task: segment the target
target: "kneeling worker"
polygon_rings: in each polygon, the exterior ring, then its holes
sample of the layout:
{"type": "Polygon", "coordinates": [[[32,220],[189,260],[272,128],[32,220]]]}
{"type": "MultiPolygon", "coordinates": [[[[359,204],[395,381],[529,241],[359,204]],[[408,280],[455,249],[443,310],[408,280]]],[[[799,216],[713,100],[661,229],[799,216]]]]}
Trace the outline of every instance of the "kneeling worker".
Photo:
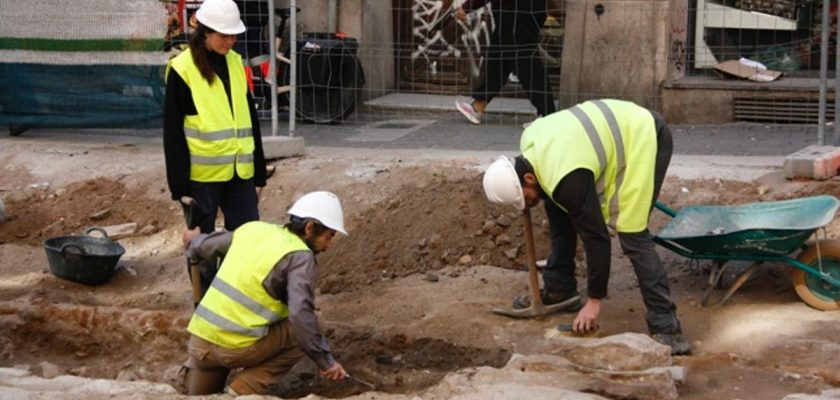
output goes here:
{"type": "Polygon", "coordinates": [[[289,210],[290,220],[285,226],[256,221],[247,223],[234,231],[199,234],[198,230],[187,231],[184,236],[188,255],[199,260],[224,256],[224,260],[209,289],[194,312],[187,328],[191,335],[188,345],[189,358],[186,379],[187,394],[196,395],[219,393],[223,390],[232,395],[265,394],[270,384],[274,384],[305,355],[314,361],[323,377],[333,380],[343,380],[347,375],[342,365],[334,360],[327,340],[322,333],[314,309],[314,295],[320,270],[314,255],[329,248],[336,231],[345,234],[343,212],[338,198],[330,192],[311,192],[298,199],[289,210]],[[224,388],[230,369],[242,369],[224,388]]]}
{"type": "MultiPolygon", "coordinates": [[[[611,247],[608,226],[616,230],[623,250],[632,263],[647,311],[646,320],[652,338],[671,347],[673,355],[690,353],[690,346],[683,337],[674,302],[671,298],[667,277],[647,227],[650,210],[658,195],[670,161],[673,146],[670,130],[660,115],[630,102],[614,100],[593,100],[538,119],[525,130],[520,141],[521,155],[513,160],[501,156],[486,170],[483,182],[486,195],[493,203],[511,205],[521,210],[532,207],[543,198],[551,232],[551,253],[543,273],[544,287],[541,296],[544,304],[557,304],[578,295],[574,260],[578,235],[584,244],[587,265],[588,299],[585,304],[575,303],[564,311],[579,311],[573,323],[573,331],[584,332],[595,328],[607,290],[611,259],[611,247]]],[[[528,307],[521,301],[514,301],[514,307],[528,307]]]]}

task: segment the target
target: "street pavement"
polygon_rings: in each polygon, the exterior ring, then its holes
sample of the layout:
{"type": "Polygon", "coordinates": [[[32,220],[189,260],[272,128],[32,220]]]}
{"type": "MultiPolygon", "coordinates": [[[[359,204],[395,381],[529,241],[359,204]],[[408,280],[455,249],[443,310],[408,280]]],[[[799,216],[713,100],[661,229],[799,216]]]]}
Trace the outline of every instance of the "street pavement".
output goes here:
{"type": "MultiPolygon", "coordinates": [[[[453,108],[449,110],[368,110],[355,113],[343,123],[329,125],[296,123],[294,136],[304,138],[305,147],[322,147],[389,150],[400,149],[436,151],[440,150],[473,151],[516,152],[523,124],[532,120],[534,116],[518,114],[489,114],[482,125],[472,125],[453,108]]],[[[672,125],[675,155],[768,156],[786,156],[810,145],[817,144],[817,125],[773,125],[753,123],[733,123],[721,125],[672,125]]],[[[114,136],[114,140],[158,143],[162,136],[162,129],[133,130],[129,129],[81,129],[35,128],[22,133],[22,138],[52,137],[85,134],[114,136]]],[[[278,135],[289,136],[289,124],[282,120],[278,125],[278,135]]],[[[271,121],[262,121],[263,136],[271,136],[271,121]]],[[[826,144],[833,144],[833,128],[829,127],[826,134],[826,144]]]]}
{"type": "MultiPolygon", "coordinates": [[[[523,124],[534,118],[517,115],[488,115],[482,125],[472,125],[453,108],[450,112],[374,112],[354,114],[348,121],[335,125],[296,124],[294,135],[303,137],[307,146],[389,149],[468,150],[479,151],[517,151],[523,124]]],[[[749,156],[785,156],[817,142],[817,125],[771,125],[751,123],[735,123],[722,125],[671,125],[675,143],[674,154],[749,156]]],[[[281,123],[278,130],[281,135],[288,135],[288,123],[281,123]]],[[[826,143],[832,143],[833,132],[829,126],[826,143]]],[[[265,124],[264,135],[270,135],[270,124],[265,124]]]]}

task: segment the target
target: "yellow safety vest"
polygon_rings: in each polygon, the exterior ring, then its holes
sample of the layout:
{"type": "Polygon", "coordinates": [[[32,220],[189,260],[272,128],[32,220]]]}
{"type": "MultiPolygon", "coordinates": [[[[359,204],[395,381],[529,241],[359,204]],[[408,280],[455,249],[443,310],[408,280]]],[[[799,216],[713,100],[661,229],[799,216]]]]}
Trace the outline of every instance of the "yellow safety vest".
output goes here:
{"type": "Polygon", "coordinates": [[[537,120],[522,134],[520,145],[521,153],[531,163],[542,190],[550,197],[561,180],[573,170],[583,168],[593,172],[602,213],[607,224],[620,232],[636,233],[646,229],[652,201],[657,144],[655,123],[652,114],[646,109],[630,102],[615,100],[596,100],[585,102],[537,120]]]}
{"type": "Polygon", "coordinates": [[[221,347],[237,349],[248,347],[267,334],[269,326],[288,317],[288,306],[273,298],[267,293],[262,284],[273,268],[283,257],[292,252],[309,249],[301,238],[282,226],[258,221],[245,223],[234,232],[231,245],[219,270],[207,292],[196,309],[187,328],[189,332],[221,347]]]}
{"type": "Polygon", "coordinates": [[[230,79],[230,86],[232,101],[232,110],[224,85],[218,77],[210,84],[206,81],[193,61],[189,48],[171,60],[167,68],[174,68],[190,89],[195,106],[197,110],[197,115],[187,115],[184,120],[184,128],[191,159],[190,179],[199,182],[223,182],[232,179],[235,171],[241,179],[251,179],[254,175],[253,153],[255,148],[252,132],[251,116],[247,102],[247,86],[241,56],[232,50],[227,53],[226,58],[230,79]]]}

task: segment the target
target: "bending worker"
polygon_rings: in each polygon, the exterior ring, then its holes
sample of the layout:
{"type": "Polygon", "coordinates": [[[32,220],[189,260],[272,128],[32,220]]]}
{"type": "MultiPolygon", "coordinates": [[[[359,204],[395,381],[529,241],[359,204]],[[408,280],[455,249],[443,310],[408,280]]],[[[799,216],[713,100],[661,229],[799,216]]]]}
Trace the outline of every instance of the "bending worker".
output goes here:
{"type": "Polygon", "coordinates": [[[219,393],[224,389],[230,370],[242,368],[231,380],[225,392],[232,395],[266,394],[269,385],[274,384],[305,355],[314,361],[324,377],[333,380],[343,380],[347,375],[342,365],[334,360],[330,347],[319,326],[314,304],[319,270],[315,255],[329,248],[336,231],[345,234],[343,212],[338,198],[330,192],[311,192],[298,199],[289,210],[290,222],[283,226],[258,221],[247,223],[234,232],[217,232],[201,235],[197,230],[187,231],[184,238],[189,256],[200,259],[224,256],[224,260],[209,289],[194,312],[187,328],[191,335],[188,345],[189,358],[186,379],[187,394],[196,395],[219,393]]]}
{"type": "Polygon", "coordinates": [[[259,220],[257,187],[266,186],[266,165],[262,147],[259,123],[247,85],[241,56],[231,49],[246,28],[240,19],[239,11],[233,0],[205,0],[195,15],[198,25],[189,42],[189,48],[171,60],[167,66],[163,140],[169,189],[173,200],[187,196],[196,200],[191,213],[192,225],[200,227],[203,234],[214,231],[217,212],[221,206],[225,228],[231,232],[246,222],[259,220]]]}
{"type": "MultiPolygon", "coordinates": [[[[535,206],[543,197],[551,234],[551,253],[543,271],[544,289],[540,292],[544,304],[557,304],[578,295],[574,259],[578,235],[582,240],[586,253],[588,298],[585,303],[575,302],[564,311],[579,311],[573,322],[573,330],[580,333],[595,329],[607,291],[611,259],[609,226],[617,231],[622,249],[633,265],[647,311],[646,320],[652,338],[671,347],[673,354],[688,354],[690,346],[683,337],[666,274],[647,227],[650,211],[658,195],[670,161],[673,146],[670,130],[660,115],[630,102],[615,100],[593,100],[536,120],[523,132],[520,144],[521,155],[512,160],[503,156],[493,162],[485,172],[483,182],[486,195],[494,203],[512,205],[521,210],[535,206]]],[[[514,307],[523,308],[529,305],[515,298],[514,307]]]]}

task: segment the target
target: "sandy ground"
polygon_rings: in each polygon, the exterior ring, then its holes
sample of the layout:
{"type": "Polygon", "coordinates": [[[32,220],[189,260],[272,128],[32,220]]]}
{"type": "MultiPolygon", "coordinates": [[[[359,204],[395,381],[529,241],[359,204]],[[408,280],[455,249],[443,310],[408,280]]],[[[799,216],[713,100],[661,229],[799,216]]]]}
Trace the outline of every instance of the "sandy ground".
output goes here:
{"type": "MultiPolygon", "coordinates": [[[[343,200],[350,236],[337,239],[333,248],[319,258],[322,266],[319,303],[337,358],[355,375],[377,383],[384,392],[411,394],[433,385],[449,372],[470,366],[503,366],[512,353],[536,354],[557,352],[544,337],[558,322],[570,322],[574,315],[558,314],[540,320],[518,321],[492,314],[492,307],[506,307],[513,296],[527,291],[522,225],[519,215],[486,202],[480,188],[480,172],[494,154],[466,152],[425,153],[313,148],[306,157],[274,161],[277,171],[262,194],[260,208],[263,220],[284,222],[284,210],[295,198],[311,190],[332,190],[343,200]]],[[[146,380],[177,385],[178,368],[185,358],[185,326],[191,312],[190,287],[179,242],[183,221],[179,207],[169,199],[160,148],[94,139],[84,141],[29,138],[0,140],[0,193],[9,219],[0,225],[0,367],[23,367],[44,378],[61,374],[120,380],[146,380]],[[113,225],[135,221],[139,233],[119,241],[126,250],[115,276],[107,284],[90,287],[55,278],[50,272],[41,242],[50,237],[82,233],[87,227],[113,225]]],[[[695,347],[694,355],[675,359],[687,372],[685,382],[678,387],[681,398],[779,399],[790,393],[815,393],[840,384],[840,313],[813,310],[798,298],[789,280],[790,266],[769,262],[723,306],[700,307],[700,299],[708,278],[708,262],[694,262],[659,248],[666,263],[684,331],[695,347]]],[[[737,204],[840,192],[840,182],[790,182],[780,177],[778,158],[677,157],[660,198],[675,209],[694,204],[737,204]]],[[[614,242],[610,294],[601,317],[601,335],[644,331],[644,309],[632,268],[614,242]]],[[[364,386],[322,382],[311,364],[301,363],[273,393],[285,397],[300,397],[313,393],[335,398],[364,393],[364,386]]],[[[542,210],[534,210],[538,258],[548,255],[547,224],[542,210]]],[[[833,221],[825,231],[830,239],[840,236],[840,227],[833,221]]],[[[660,228],[668,219],[657,212],[651,226],[660,228]]],[[[729,273],[723,280],[729,284],[736,278],[729,273]]],[[[581,256],[578,274],[585,273],[581,256]]],[[[747,266],[736,264],[736,273],[747,266]]]]}

